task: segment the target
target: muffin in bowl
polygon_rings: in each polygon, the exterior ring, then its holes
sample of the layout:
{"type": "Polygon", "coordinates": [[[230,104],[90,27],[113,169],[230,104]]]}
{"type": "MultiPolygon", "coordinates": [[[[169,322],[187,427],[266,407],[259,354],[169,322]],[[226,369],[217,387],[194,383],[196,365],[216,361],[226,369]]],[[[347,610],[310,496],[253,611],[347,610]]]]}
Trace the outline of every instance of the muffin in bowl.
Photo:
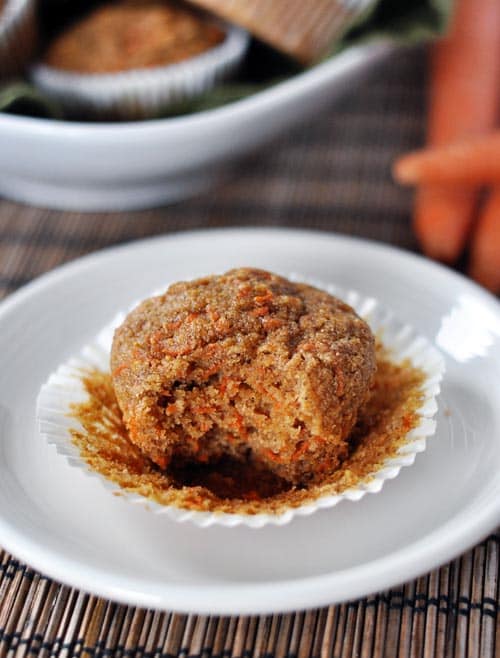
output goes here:
{"type": "Polygon", "coordinates": [[[63,32],[50,43],[43,57],[43,63],[55,69],[89,74],[122,72],[128,70],[154,67],[172,64],[195,56],[220,44],[225,36],[221,28],[178,5],[156,0],[139,1],[133,0],[100,5],[91,13],[63,32]]]}
{"type": "Polygon", "coordinates": [[[248,39],[247,34],[242,30],[220,22],[194,10],[183,3],[172,0],[119,0],[100,6],[64,30],[48,45],[39,62],[32,67],[31,75],[35,84],[65,107],[68,112],[99,118],[138,119],[154,116],[184,103],[204,93],[233,72],[245,54],[248,39]]]}

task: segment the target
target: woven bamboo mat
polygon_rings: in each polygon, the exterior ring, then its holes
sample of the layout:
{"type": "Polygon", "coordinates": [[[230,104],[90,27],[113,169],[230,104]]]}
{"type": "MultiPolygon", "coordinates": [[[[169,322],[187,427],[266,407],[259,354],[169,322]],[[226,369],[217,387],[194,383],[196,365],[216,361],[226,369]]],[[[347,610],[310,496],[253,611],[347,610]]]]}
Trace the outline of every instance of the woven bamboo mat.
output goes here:
{"type": "MultiPolygon", "coordinates": [[[[311,122],[239,166],[233,178],[205,195],[172,207],[133,213],[84,215],[36,209],[0,200],[0,296],[5,296],[44,271],[96,249],[138,238],[185,229],[240,225],[281,226],[322,229],[375,239],[413,250],[417,248],[409,225],[410,196],[390,182],[389,167],[394,154],[418,143],[422,136],[424,107],[424,59],[422,53],[406,53],[379,67],[366,82],[354,82],[348,95],[320,119],[311,122]]],[[[161,613],[120,605],[59,585],[0,551],[0,656],[164,658],[177,656],[192,657],[346,657],[376,658],[407,657],[492,657],[500,655],[499,574],[500,531],[496,532],[475,548],[449,564],[417,580],[355,602],[312,611],[272,616],[221,618],[161,613]]]]}

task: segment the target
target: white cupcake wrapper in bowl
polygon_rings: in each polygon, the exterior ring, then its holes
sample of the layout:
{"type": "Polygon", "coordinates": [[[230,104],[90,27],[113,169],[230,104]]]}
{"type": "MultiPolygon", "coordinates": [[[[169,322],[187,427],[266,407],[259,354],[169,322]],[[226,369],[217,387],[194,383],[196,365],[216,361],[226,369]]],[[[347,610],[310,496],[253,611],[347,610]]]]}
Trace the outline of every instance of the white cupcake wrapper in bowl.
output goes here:
{"type": "Polygon", "coordinates": [[[34,0],[7,0],[0,10],[0,79],[21,73],[33,54],[36,46],[37,39],[36,18],[35,14],[36,8],[34,0]]]}
{"type": "Polygon", "coordinates": [[[70,429],[83,429],[76,418],[69,416],[70,404],[84,401],[88,397],[81,380],[81,371],[96,368],[109,372],[109,356],[114,331],[125,319],[126,313],[121,313],[97,335],[93,342],[83,348],[79,356],[61,365],[41,388],[37,402],[37,419],[41,435],[73,466],[83,469],[99,479],[107,489],[115,493],[119,491],[128,502],[143,504],[154,513],[164,514],[177,521],[190,521],[201,527],[216,525],[231,527],[242,525],[258,529],[268,524],[284,525],[297,516],[310,515],[319,509],[333,507],[342,500],[359,501],[368,493],[378,493],[386,480],[395,478],[403,467],[413,464],[417,454],[425,450],[427,438],[434,434],[436,425],[434,418],[437,411],[437,398],[444,369],[444,359],[426,338],[417,334],[413,328],[402,322],[372,298],[351,290],[345,290],[300,276],[293,275],[288,278],[314,285],[347,302],[370,326],[375,335],[379,338],[395,362],[401,362],[407,359],[426,374],[422,387],[423,399],[417,411],[419,422],[406,436],[395,455],[386,459],[379,469],[354,487],[332,495],[324,495],[297,507],[291,507],[282,512],[249,514],[199,511],[164,505],[125,489],[89,468],[72,441],[70,429]]]}
{"type": "Polygon", "coordinates": [[[85,74],[59,70],[40,63],[34,65],[31,69],[31,78],[35,85],[58,102],[70,112],[83,114],[97,118],[141,119],[156,116],[169,108],[173,108],[204,94],[235,71],[244,57],[249,41],[249,34],[240,28],[222,24],[226,36],[222,43],[198,55],[171,65],[112,73],[85,74]]]}

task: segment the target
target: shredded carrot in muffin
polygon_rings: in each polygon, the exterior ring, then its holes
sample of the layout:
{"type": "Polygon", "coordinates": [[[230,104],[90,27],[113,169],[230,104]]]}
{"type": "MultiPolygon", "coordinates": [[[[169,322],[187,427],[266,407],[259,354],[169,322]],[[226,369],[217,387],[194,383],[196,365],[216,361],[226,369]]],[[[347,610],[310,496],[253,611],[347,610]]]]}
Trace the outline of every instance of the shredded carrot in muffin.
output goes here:
{"type": "MultiPolygon", "coordinates": [[[[218,464],[202,463],[206,456],[202,452],[197,464],[155,465],[131,442],[116,399],[110,374],[99,371],[82,373],[82,380],[89,398],[84,402],[73,406],[72,414],[82,425],[82,430],[72,430],[73,441],[90,467],[127,491],[142,495],[161,504],[196,510],[254,514],[267,512],[276,513],[305,504],[321,496],[339,493],[368,479],[386,459],[395,455],[410,430],[420,422],[416,410],[421,405],[424,374],[406,362],[399,364],[393,362],[389,354],[379,345],[377,349],[377,371],[371,397],[361,411],[359,420],[350,437],[349,451],[341,465],[334,473],[329,472],[330,462],[319,459],[315,466],[317,473],[324,475],[315,483],[299,488],[288,483],[269,471],[254,464],[222,460],[218,464]]],[[[269,451],[269,460],[280,460],[280,455],[269,451]]],[[[234,435],[227,434],[228,443],[238,442],[234,435]]],[[[316,435],[311,443],[322,443],[323,437],[316,435]]],[[[313,446],[302,444],[296,448],[305,451],[313,446]]]]}

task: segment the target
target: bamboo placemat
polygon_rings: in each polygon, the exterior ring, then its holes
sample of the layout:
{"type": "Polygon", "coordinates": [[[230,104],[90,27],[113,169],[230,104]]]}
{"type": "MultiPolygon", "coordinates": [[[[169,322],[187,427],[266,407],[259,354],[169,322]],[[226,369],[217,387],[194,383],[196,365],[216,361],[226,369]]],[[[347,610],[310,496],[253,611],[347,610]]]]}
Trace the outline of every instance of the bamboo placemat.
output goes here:
{"type": "MultiPolygon", "coordinates": [[[[0,201],[0,296],[4,296],[46,270],[99,248],[143,237],[185,229],[241,225],[302,227],[341,232],[387,242],[415,251],[416,247],[409,223],[410,195],[390,182],[389,167],[395,154],[418,143],[422,136],[424,109],[424,59],[422,53],[407,52],[379,67],[366,82],[353,82],[351,91],[322,118],[311,122],[239,166],[232,179],[199,198],[167,208],[141,212],[88,215],[48,211],[0,201]]],[[[197,658],[306,657],[364,658],[419,657],[492,657],[500,653],[499,576],[500,530],[475,548],[449,564],[414,581],[361,600],[327,608],[291,614],[253,617],[207,617],[162,613],[120,605],[62,586],[27,567],[5,552],[0,552],[0,656],[164,658],[178,656],[197,658]]]]}

